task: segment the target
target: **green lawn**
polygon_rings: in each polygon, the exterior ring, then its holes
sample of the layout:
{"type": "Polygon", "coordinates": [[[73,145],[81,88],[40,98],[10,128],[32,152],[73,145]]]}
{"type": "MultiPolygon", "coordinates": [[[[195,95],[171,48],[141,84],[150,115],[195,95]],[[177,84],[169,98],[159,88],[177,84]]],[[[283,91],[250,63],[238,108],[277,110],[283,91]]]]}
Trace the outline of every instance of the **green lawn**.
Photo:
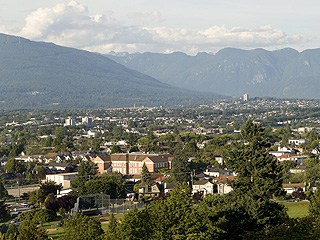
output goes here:
{"type": "Polygon", "coordinates": [[[300,217],[304,217],[309,215],[308,211],[309,201],[301,201],[299,202],[282,202],[282,204],[286,206],[288,210],[288,213],[289,217],[294,218],[300,217]]]}

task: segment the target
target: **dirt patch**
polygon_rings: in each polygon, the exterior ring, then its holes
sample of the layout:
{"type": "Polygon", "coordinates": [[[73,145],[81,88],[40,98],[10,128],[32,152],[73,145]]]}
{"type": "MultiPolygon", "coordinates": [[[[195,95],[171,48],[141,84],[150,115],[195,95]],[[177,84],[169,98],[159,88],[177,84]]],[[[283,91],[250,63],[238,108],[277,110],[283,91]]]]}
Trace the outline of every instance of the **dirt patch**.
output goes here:
{"type": "Polygon", "coordinates": [[[56,229],[48,229],[45,231],[50,232],[52,232],[58,230],[56,229]]]}
{"type": "Polygon", "coordinates": [[[308,207],[310,205],[306,204],[302,204],[304,205],[300,204],[299,203],[299,207],[308,207]]]}

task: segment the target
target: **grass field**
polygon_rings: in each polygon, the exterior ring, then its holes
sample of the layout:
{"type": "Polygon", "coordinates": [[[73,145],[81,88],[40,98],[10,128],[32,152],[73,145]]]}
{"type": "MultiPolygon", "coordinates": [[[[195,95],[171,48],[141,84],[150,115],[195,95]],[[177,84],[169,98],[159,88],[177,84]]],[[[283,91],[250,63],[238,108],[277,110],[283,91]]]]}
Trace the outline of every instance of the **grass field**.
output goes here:
{"type": "Polygon", "coordinates": [[[288,210],[288,213],[289,217],[294,218],[300,217],[304,217],[309,215],[308,211],[309,201],[301,201],[299,202],[282,202],[282,204],[286,206],[288,210]]]}
{"type": "MultiPolygon", "coordinates": [[[[309,215],[308,211],[309,201],[301,201],[299,202],[281,202],[287,209],[289,217],[293,218],[302,217],[309,215]]],[[[48,235],[54,239],[59,239],[63,234],[64,233],[63,228],[58,226],[60,222],[57,217],[56,221],[44,224],[42,227],[48,231],[48,235]]],[[[94,218],[99,218],[99,219],[102,224],[102,228],[105,232],[108,226],[108,222],[110,219],[110,215],[102,215],[100,216],[94,216],[94,218]]],[[[117,221],[121,220],[124,214],[115,214],[115,219],[116,217],[117,221]]]]}

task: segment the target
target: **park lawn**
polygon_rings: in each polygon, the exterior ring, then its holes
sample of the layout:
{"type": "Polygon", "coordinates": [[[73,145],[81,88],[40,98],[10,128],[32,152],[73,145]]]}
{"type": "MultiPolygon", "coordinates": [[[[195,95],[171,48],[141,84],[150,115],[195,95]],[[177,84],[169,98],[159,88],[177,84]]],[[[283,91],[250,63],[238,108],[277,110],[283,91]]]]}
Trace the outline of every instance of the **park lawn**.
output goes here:
{"type": "Polygon", "coordinates": [[[55,220],[55,221],[44,223],[42,226],[43,229],[47,230],[47,232],[48,236],[53,238],[54,239],[58,239],[63,236],[64,231],[62,227],[59,227],[59,225],[61,221],[61,217],[57,216],[55,220]],[[54,230],[55,229],[57,230],[54,230]]]}
{"type": "Polygon", "coordinates": [[[61,227],[60,226],[57,230],[53,231],[48,231],[47,233],[50,239],[51,236],[52,238],[53,239],[58,239],[62,237],[64,233],[64,229],[61,227]]]}
{"type": "Polygon", "coordinates": [[[299,202],[282,202],[283,205],[287,207],[288,211],[287,212],[290,218],[292,218],[305,217],[309,215],[308,209],[309,203],[309,201],[301,201],[299,202]]]}

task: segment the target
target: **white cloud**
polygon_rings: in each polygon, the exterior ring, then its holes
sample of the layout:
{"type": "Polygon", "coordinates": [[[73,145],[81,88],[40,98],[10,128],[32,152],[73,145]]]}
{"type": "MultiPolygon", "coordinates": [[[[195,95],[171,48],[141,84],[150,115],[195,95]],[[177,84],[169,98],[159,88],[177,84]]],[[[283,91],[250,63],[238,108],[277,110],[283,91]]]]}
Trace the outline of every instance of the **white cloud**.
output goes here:
{"type": "Polygon", "coordinates": [[[154,23],[161,23],[163,20],[159,11],[154,11],[150,13],[132,12],[128,13],[127,15],[129,19],[134,19],[132,20],[136,21],[136,24],[141,25],[148,25],[154,23]]]}
{"type": "Polygon", "coordinates": [[[299,35],[288,35],[283,30],[275,29],[271,25],[261,26],[254,29],[249,29],[241,27],[236,27],[229,29],[224,25],[220,26],[213,25],[209,28],[200,30],[162,27],[146,27],[146,22],[156,22],[161,23],[162,20],[160,12],[144,13],[131,13],[127,15],[130,19],[134,18],[139,24],[143,24],[144,26],[135,25],[131,26],[126,25],[117,21],[113,17],[113,13],[98,14],[91,16],[86,5],[72,1],[67,4],[59,4],[51,8],[41,8],[29,14],[25,20],[26,24],[21,31],[14,33],[34,40],[49,41],[61,45],[84,49],[97,52],[106,53],[112,51],[143,52],[147,51],[158,52],[166,52],[181,51],[191,54],[195,54],[200,51],[210,51],[214,52],[222,48],[227,46],[243,48],[254,48],[258,47],[269,48],[279,48],[308,41],[309,39],[299,35]]]}

